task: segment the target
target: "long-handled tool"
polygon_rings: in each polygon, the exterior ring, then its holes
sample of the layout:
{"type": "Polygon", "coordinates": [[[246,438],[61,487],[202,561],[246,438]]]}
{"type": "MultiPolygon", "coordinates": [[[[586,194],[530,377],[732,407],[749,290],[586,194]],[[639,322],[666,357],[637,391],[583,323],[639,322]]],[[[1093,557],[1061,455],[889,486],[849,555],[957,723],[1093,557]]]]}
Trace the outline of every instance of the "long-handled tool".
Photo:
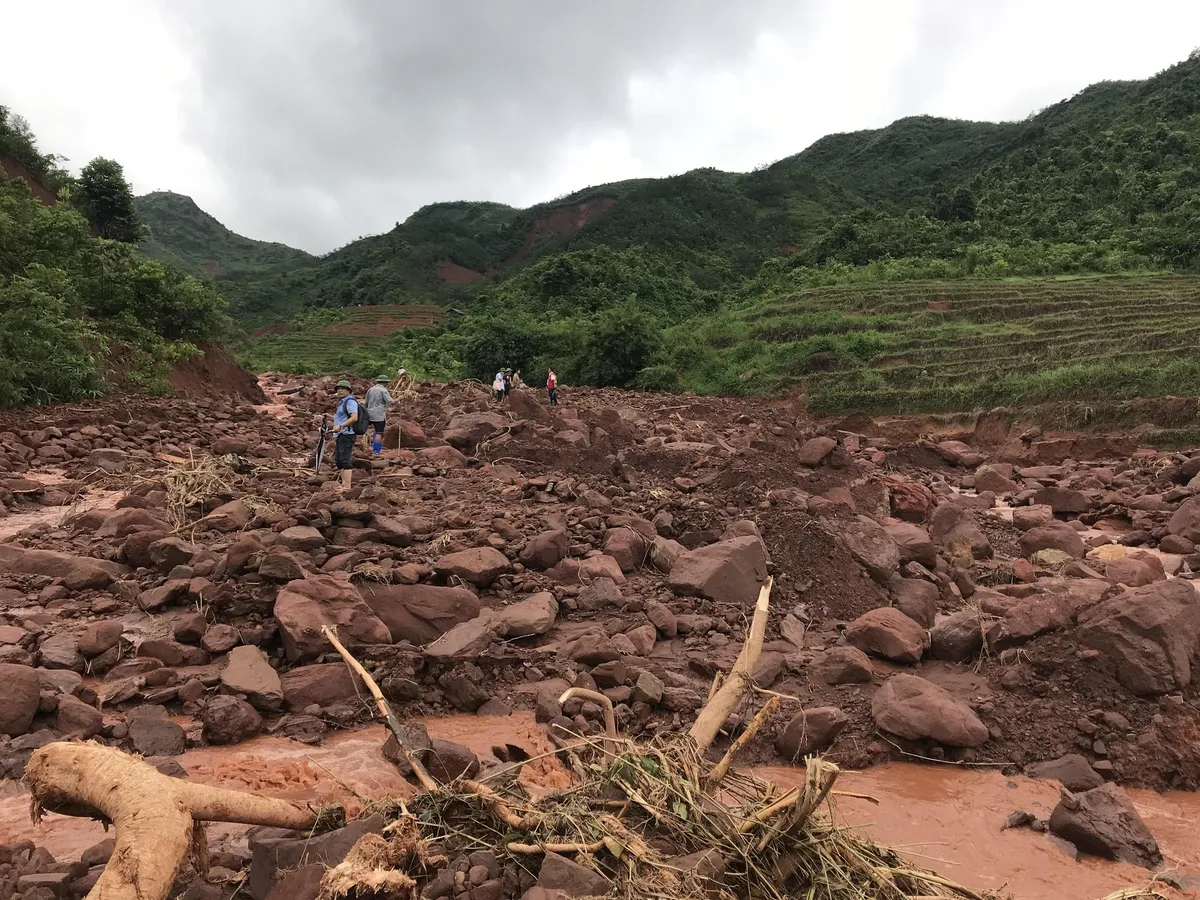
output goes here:
{"type": "Polygon", "coordinates": [[[315,458],[315,471],[319,473],[322,465],[326,445],[328,430],[328,416],[323,416],[320,428],[319,435],[315,458]]]}

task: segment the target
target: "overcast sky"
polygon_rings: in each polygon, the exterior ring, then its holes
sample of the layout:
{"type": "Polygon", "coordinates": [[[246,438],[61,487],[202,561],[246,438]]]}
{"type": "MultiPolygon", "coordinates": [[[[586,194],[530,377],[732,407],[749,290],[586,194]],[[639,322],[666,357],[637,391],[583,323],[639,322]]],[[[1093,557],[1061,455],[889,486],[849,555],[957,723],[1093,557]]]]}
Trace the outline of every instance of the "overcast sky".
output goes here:
{"type": "Polygon", "coordinates": [[[365,234],[383,232],[424,204],[441,200],[488,199],[525,207],[591,184],[631,177],[668,175],[704,165],[741,171],[798,152],[826,133],[876,127],[912,113],[989,120],[1019,119],[1098,80],[1144,78],[1186,57],[1200,42],[1200,2],[1191,0],[577,0],[0,0],[0,21],[9,35],[0,54],[0,102],[29,119],[45,151],[63,153],[75,169],[97,154],[119,159],[138,193],[162,189],[186,194],[239,233],[323,253],[365,234]]]}

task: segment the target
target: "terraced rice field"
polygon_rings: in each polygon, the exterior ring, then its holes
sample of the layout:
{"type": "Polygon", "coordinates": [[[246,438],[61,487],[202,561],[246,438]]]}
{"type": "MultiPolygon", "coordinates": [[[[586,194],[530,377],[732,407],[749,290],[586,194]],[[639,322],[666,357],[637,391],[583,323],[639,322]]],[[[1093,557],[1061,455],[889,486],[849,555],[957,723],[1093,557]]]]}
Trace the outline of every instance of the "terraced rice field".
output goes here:
{"type": "Polygon", "coordinates": [[[1060,400],[1103,400],[1200,393],[1200,277],[1145,276],[1011,282],[949,282],[854,286],[815,290],[767,300],[741,314],[739,323],[718,340],[766,375],[771,391],[806,383],[813,412],[897,413],[951,411],[1060,400]]]}
{"type": "Polygon", "coordinates": [[[384,337],[407,327],[427,327],[435,323],[441,314],[440,308],[432,305],[380,305],[352,307],[347,308],[344,321],[321,328],[321,333],[329,335],[350,335],[364,337],[384,337]]]}

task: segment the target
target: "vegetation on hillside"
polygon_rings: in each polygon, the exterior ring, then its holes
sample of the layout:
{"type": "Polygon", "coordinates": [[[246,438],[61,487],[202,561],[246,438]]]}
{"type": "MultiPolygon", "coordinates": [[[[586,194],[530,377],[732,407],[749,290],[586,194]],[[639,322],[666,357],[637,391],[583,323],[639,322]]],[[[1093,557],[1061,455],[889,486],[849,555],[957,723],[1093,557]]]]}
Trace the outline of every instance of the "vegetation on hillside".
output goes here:
{"type": "MultiPolygon", "coordinates": [[[[71,400],[104,392],[109,374],[119,374],[150,390],[164,389],[166,374],[178,358],[197,351],[192,342],[219,337],[228,329],[224,301],[210,284],[185,276],[171,267],[140,257],[132,243],[92,236],[88,220],[70,202],[49,206],[32,198],[23,180],[0,177],[0,407],[71,400]]],[[[136,217],[130,218],[123,198],[132,196],[117,164],[97,160],[79,180],[97,222],[112,233],[127,237],[137,225],[136,217]]],[[[32,171],[40,171],[26,161],[36,156],[36,144],[26,130],[3,131],[9,146],[24,134],[22,163],[32,171]]],[[[55,166],[54,157],[41,157],[45,166],[55,166]]]]}

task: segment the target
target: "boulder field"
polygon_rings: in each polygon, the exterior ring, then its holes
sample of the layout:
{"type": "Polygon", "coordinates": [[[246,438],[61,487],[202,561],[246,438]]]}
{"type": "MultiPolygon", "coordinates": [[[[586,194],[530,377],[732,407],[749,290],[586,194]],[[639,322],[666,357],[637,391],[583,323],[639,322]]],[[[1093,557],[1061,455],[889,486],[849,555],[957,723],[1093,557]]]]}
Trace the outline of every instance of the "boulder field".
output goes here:
{"type": "MultiPolygon", "coordinates": [[[[1068,458],[1064,441],[1032,438],[1000,452],[966,433],[944,441],[892,438],[867,420],[842,428],[820,425],[768,402],[577,390],[552,412],[538,392],[519,392],[499,407],[473,385],[423,385],[400,403],[379,458],[360,447],[351,491],[339,494],[331,471],[313,472],[314,423],[333,406],[330,381],[267,381],[276,403],[265,409],[204,398],[147,403],[136,420],[103,400],[91,406],[0,416],[0,775],[19,779],[31,752],[48,742],[85,736],[165,762],[194,746],[235,744],[265,733],[312,743],[370,718],[363,690],[322,633],[329,625],[371,670],[400,717],[532,711],[559,733],[598,734],[603,716],[595,704],[555,699],[570,684],[601,690],[614,702],[619,728],[636,735],[685,729],[705,700],[713,675],[734,663],[761,581],[774,576],[771,617],[755,680],[785,698],[744,754],[750,762],[796,761],[815,751],[851,768],[909,754],[1061,778],[1084,797],[1059,816],[1058,833],[1076,834],[1080,809],[1122,809],[1117,785],[1194,788],[1200,784],[1195,653],[1200,644],[1200,595],[1189,579],[1200,563],[1200,455],[1142,450],[1068,458]]],[[[430,750],[452,772],[475,772],[497,762],[442,741],[430,750]]]]}

